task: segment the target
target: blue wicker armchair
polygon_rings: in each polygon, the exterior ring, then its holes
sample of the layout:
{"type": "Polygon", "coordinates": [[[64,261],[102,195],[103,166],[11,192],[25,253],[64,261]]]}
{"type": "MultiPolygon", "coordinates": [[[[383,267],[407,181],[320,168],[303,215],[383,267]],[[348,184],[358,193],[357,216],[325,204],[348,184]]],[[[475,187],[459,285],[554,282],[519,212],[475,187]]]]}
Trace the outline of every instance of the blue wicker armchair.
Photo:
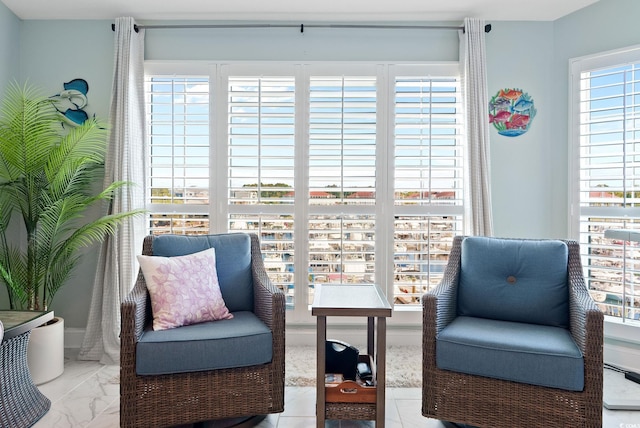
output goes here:
{"type": "Polygon", "coordinates": [[[427,417],[480,427],[600,427],[602,423],[603,367],[603,315],[590,296],[584,282],[578,243],[574,241],[506,239],[459,236],[455,238],[443,279],[437,288],[423,296],[423,381],[422,414],[427,417]]]}
{"type": "Polygon", "coordinates": [[[167,235],[145,237],[142,254],[168,257],[185,255],[215,247],[217,271],[222,295],[233,319],[208,322],[165,330],[153,331],[150,297],[145,284],[144,274],[140,273],[135,287],[122,304],[120,408],[121,427],[166,427],[219,419],[233,419],[247,416],[281,412],[284,408],[285,297],[283,292],[273,285],[266,274],[257,235],[240,233],[199,236],[185,236],[167,235]]]}

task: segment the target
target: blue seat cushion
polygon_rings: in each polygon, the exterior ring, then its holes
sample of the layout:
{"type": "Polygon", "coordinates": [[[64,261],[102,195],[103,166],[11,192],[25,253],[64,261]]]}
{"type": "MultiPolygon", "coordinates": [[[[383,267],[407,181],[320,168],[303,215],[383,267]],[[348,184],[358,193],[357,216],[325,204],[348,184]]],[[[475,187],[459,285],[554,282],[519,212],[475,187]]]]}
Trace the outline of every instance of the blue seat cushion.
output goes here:
{"type": "Polygon", "coordinates": [[[180,235],[161,235],[154,238],[153,243],[153,255],[166,257],[181,256],[198,252],[211,248],[215,248],[216,258],[216,266],[221,293],[226,305],[230,312],[243,311],[253,311],[254,300],[253,291],[253,280],[251,266],[251,242],[249,234],[239,233],[190,236],[180,235]]]}
{"type": "Polygon", "coordinates": [[[442,330],[436,339],[436,364],[438,368],[475,375],[574,391],[582,391],[584,387],[584,360],[581,352],[573,340],[568,330],[564,328],[469,317],[457,317],[454,321],[442,330]]]}
{"type": "Polygon", "coordinates": [[[144,332],[136,347],[136,373],[140,375],[156,375],[242,367],[269,363],[272,359],[272,335],[270,330],[252,311],[233,312],[234,319],[207,322],[165,330],[154,331],[150,328],[144,332]]]}
{"type": "Polygon", "coordinates": [[[563,327],[567,328],[569,324],[568,257],[568,248],[565,242],[557,240],[523,240],[480,237],[467,237],[462,241],[460,277],[458,288],[458,315],[563,327]]]}

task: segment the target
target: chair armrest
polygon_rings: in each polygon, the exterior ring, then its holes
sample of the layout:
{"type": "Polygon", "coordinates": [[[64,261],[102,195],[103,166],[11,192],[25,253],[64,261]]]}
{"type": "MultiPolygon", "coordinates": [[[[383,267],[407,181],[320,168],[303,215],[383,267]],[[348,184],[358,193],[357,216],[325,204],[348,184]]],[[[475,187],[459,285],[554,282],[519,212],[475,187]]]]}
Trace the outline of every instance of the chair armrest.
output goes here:
{"type": "Polygon", "coordinates": [[[437,376],[436,351],[436,335],[457,316],[457,289],[459,277],[462,236],[455,236],[442,281],[436,288],[422,295],[423,315],[422,338],[422,373],[423,395],[423,409],[435,407],[434,398],[436,394],[436,384],[434,380],[437,376]]]}
{"type": "Polygon", "coordinates": [[[585,392],[591,396],[591,402],[596,403],[594,408],[601,412],[601,406],[603,391],[602,387],[603,377],[603,331],[604,315],[590,295],[585,284],[579,249],[579,244],[575,241],[566,241],[569,248],[568,268],[569,272],[569,299],[570,321],[570,332],[575,342],[583,354],[584,360],[585,392]]]}
{"type": "Polygon", "coordinates": [[[459,279],[461,256],[461,243],[465,236],[455,236],[453,244],[442,280],[436,288],[424,294],[422,299],[423,307],[423,323],[427,322],[428,319],[431,324],[435,321],[435,329],[434,334],[436,335],[457,317],[457,290],[459,279]]]}
{"type": "Polygon", "coordinates": [[[425,316],[433,322],[435,321],[436,335],[449,324],[453,321],[457,314],[456,305],[457,288],[456,284],[446,283],[443,281],[433,290],[423,295],[423,312],[425,316]]]}
{"type": "Polygon", "coordinates": [[[604,316],[591,297],[586,288],[582,290],[578,287],[570,287],[570,298],[569,302],[570,310],[570,328],[571,334],[574,340],[584,354],[588,353],[588,348],[596,347],[601,348],[603,344],[603,326],[604,316]]]}
{"type": "MultiPolygon", "coordinates": [[[[272,333],[272,358],[273,388],[275,394],[283,397],[284,391],[285,365],[285,316],[286,312],[284,292],[274,285],[269,278],[265,269],[260,247],[260,243],[257,234],[250,234],[251,239],[252,269],[254,288],[254,314],[269,327],[272,333]]],[[[277,405],[283,407],[283,403],[277,405]]]]}
{"type": "Polygon", "coordinates": [[[569,280],[570,331],[574,340],[584,354],[588,351],[588,347],[594,347],[601,348],[603,343],[603,322],[604,316],[590,295],[586,286],[584,279],[582,266],[580,258],[578,242],[572,241],[566,241],[569,248],[569,258],[568,262],[569,280]]]}
{"type": "Polygon", "coordinates": [[[137,280],[133,288],[121,303],[121,330],[120,334],[121,350],[121,366],[129,364],[135,372],[135,365],[136,345],[143,333],[146,326],[150,323],[152,319],[149,296],[142,272],[140,270],[137,280]]]}
{"type": "Polygon", "coordinates": [[[134,343],[138,342],[146,326],[151,321],[150,304],[149,296],[142,272],[140,271],[136,282],[133,288],[121,303],[121,341],[127,339],[134,343]]]}
{"type": "Polygon", "coordinates": [[[254,287],[254,313],[272,330],[273,334],[282,334],[284,337],[285,323],[285,297],[284,292],[274,285],[269,278],[265,269],[260,248],[258,236],[254,234],[250,234],[251,238],[252,267],[252,271],[254,287]]]}

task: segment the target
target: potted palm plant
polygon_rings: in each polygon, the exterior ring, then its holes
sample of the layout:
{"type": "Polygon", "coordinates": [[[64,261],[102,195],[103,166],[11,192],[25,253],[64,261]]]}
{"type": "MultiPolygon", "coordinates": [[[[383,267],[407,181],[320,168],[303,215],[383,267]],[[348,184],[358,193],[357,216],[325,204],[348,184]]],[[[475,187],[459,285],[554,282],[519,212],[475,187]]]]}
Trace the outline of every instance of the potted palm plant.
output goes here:
{"type": "Polygon", "coordinates": [[[117,182],[100,191],[96,189],[102,175],[107,142],[107,129],[94,117],[75,127],[63,126],[63,120],[52,101],[31,85],[21,86],[13,82],[8,88],[0,109],[0,283],[7,288],[10,309],[49,310],[56,293],[69,279],[80,260],[83,248],[99,242],[126,218],[141,211],[106,215],[94,220],[87,220],[84,215],[89,207],[109,200],[128,183],[117,182]]]}

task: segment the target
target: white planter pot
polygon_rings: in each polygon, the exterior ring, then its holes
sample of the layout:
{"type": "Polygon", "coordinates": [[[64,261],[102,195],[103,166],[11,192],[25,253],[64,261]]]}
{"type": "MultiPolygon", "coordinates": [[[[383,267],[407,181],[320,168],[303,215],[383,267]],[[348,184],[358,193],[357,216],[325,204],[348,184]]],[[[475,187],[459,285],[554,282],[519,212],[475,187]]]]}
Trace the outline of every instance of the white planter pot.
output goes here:
{"type": "Polygon", "coordinates": [[[60,317],[54,317],[50,323],[33,329],[30,336],[27,353],[28,364],[33,382],[38,385],[48,382],[56,378],[62,374],[64,370],[64,319],[60,317]]]}

